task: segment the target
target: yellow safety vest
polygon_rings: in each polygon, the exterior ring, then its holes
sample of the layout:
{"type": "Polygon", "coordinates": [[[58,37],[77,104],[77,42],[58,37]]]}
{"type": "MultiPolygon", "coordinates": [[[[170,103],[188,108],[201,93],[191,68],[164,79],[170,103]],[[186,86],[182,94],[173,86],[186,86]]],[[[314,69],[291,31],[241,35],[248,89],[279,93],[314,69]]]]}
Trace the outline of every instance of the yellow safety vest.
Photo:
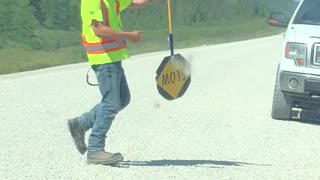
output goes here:
{"type": "Polygon", "coordinates": [[[121,61],[127,59],[130,55],[125,41],[109,40],[103,39],[95,35],[93,31],[91,26],[92,20],[103,21],[103,24],[111,28],[116,31],[122,30],[121,20],[120,16],[120,12],[130,5],[132,0],[82,0],[81,8],[82,26],[82,40],[83,46],[86,52],[90,65],[95,65],[111,63],[121,61]]]}

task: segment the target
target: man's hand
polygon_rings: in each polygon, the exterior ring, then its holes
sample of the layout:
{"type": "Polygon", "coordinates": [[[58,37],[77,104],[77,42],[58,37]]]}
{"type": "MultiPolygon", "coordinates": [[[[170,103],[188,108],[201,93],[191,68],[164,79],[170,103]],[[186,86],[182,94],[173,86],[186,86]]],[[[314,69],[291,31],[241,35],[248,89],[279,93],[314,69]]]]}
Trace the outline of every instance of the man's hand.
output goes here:
{"type": "Polygon", "coordinates": [[[131,32],[129,37],[128,38],[131,42],[136,43],[140,42],[141,40],[142,32],[140,31],[135,31],[131,32]]]}
{"type": "Polygon", "coordinates": [[[127,40],[127,39],[134,43],[137,43],[141,41],[142,32],[140,31],[127,32],[121,31],[116,31],[111,28],[104,25],[102,23],[95,20],[93,20],[92,25],[93,32],[94,32],[96,36],[109,40],[117,40],[121,41],[123,40],[127,40]]]}

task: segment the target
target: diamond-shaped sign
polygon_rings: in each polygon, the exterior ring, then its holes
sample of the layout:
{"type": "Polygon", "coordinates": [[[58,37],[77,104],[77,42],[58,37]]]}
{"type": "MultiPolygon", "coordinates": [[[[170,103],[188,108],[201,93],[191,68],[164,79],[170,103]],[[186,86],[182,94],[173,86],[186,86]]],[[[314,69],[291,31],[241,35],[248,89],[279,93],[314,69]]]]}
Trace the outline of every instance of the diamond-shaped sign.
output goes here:
{"type": "Polygon", "coordinates": [[[157,71],[157,78],[156,76],[157,87],[160,94],[161,95],[166,99],[171,100],[178,98],[184,95],[190,84],[191,80],[191,66],[189,62],[182,56],[179,54],[174,54],[176,55],[169,56],[164,58],[157,71]]]}

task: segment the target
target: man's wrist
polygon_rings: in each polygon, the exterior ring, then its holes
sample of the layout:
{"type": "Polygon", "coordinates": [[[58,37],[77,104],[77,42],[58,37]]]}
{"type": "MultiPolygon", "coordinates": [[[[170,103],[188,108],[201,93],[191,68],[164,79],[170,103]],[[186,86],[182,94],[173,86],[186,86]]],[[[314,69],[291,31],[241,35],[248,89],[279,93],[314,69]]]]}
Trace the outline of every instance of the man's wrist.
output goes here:
{"type": "Polygon", "coordinates": [[[122,32],[122,33],[126,40],[127,39],[131,39],[132,35],[132,32],[122,32]]]}

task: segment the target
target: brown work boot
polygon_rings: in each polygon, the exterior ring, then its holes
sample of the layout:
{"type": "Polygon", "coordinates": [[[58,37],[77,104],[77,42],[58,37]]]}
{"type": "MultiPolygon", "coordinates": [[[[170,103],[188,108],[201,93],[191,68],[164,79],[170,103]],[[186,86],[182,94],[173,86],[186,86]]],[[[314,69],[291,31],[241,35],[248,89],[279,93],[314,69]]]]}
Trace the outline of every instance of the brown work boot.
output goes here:
{"type": "Polygon", "coordinates": [[[87,163],[89,164],[106,165],[114,165],[124,160],[123,156],[119,153],[113,153],[103,152],[99,152],[93,155],[88,155],[87,158],[87,163]]]}
{"type": "Polygon", "coordinates": [[[77,149],[81,154],[83,154],[87,151],[87,147],[85,143],[85,132],[80,126],[79,122],[79,118],[68,119],[68,126],[72,136],[77,149]]]}

